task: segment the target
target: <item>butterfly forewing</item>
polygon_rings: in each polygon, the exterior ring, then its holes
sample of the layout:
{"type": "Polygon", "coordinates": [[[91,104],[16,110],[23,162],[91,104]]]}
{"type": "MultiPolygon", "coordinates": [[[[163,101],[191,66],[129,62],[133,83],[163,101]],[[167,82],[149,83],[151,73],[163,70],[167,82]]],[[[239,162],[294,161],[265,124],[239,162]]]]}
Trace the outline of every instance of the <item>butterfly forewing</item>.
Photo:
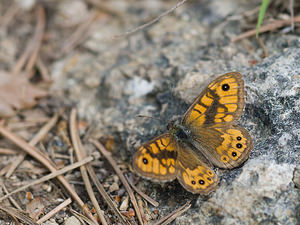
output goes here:
{"type": "Polygon", "coordinates": [[[155,138],[141,146],[134,155],[133,160],[133,166],[136,171],[141,175],[147,178],[151,178],[157,180],[164,181],[168,181],[172,180],[176,178],[176,172],[177,148],[176,141],[171,134],[167,133],[155,138]]]}
{"type": "Polygon", "coordinates": [[[226,123],[233,123],[237,121],[241,115],[244,105],[244,83],[241,74],[236,72],[232,72],[223,75],[218,78],[210,84],[208,86],[198,97],[187,111],[184,116],[182,123],[187,126],[192,128],[205,127],[209,126],[213,124],[226,123]]]}

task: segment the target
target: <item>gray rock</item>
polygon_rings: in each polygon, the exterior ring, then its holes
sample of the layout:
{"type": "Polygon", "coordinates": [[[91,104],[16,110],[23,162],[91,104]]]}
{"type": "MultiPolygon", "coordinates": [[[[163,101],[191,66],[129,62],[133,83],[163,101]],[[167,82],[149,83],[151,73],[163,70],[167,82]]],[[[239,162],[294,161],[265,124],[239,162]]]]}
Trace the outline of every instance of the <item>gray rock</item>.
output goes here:
{"type": "Polygon", "coordinates": [[[177,224],[295,224],[299,224],[300,220],[299,214],[300,204],[300,190],[293,185],[293,171],[300,161],[300,141],[299,137],[300,121],[299,109],[300,105],[300,48],[291,48],[280,54],[270,57],[263,62],[252,68],[246,68],[241,70],[244,75],[247,95],[246,100],[246,108],[241,122],[250,132],[254,142],[254,148],[249,159],[241,168],[230,171],[218,171],[223,174],[220,186],[208,199],[198,198],[194,207],[183,216],[177,219],[177,224]]]}

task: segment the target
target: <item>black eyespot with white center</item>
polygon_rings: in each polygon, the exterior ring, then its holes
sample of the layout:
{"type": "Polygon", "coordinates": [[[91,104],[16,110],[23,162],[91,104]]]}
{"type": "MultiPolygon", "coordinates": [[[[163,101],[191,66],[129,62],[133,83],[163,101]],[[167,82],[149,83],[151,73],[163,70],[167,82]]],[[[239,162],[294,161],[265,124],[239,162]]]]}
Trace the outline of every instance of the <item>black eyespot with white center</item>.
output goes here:
{"type": "Polygon", "coordinates": [[[242,140],[242,139],[239,135],[236,139],[239,141],[242,140]]]}
{"type": "Polygon", "coordinates": [[[191,182],[194,186],[196,183],[193,179],[191,182]]]}
{"type": "Polygon", "coordinates": [[[224,91],[228,91],[230,88],[231,87],[227,84],[223,84],[222,87],[223,92],[224,91]]]}
{"type": "Polygon", "coordinates": [[[143,158],[143,162],[144,164],[148,164],[148,160],[145,158],[143,158]]]}
{"type": "Polygon", "coordinates": [[[237,156],[237,153],[236,152],[232,152],[232,156],[235,157],[237,156]]]}
{"type": "Polygon", "coordinates": [[[198,181],[200,185],[204,185],[205,184],[204,179],[203,181],[202,179],[198,181]]]}
{"type": "Polygon", "coordinates": [[[242,148],[244,146],[242,144],[238,143],[236,145],[237,148],[242,148]]]}

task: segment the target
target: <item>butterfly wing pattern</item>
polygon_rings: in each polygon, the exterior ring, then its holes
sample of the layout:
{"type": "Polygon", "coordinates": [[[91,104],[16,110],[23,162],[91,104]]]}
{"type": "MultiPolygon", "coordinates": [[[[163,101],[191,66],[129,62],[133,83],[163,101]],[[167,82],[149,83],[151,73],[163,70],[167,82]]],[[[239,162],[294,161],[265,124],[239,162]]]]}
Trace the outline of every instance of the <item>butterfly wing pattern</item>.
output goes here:
{"type": "Polygon", "coordinates": [[[170,133],[163,134],[144,144],[138,149],[133,158],[133,167],[137,173],[144,177],[160,181],[169,181],[177,178],[184,188],[192,193],[203,194],[207,194],[216,188],[218,181],[218,177],[210,167],[213,165],[221,168],[230,169],[241,165],[248,157],[253,147],[251,137],[247,130],[237,125],[237,121],[241,116],[244,106],[244,84],[241,73],[232,72],[223,75],[214,80],[196,99],[187,111],[184,116],[179,127],[183,127],[188,138],[184,140],[177,137],[171,129],[170,133]]]}
{"type": "Polygon", "coordinates": [[[170,181],[176,178],[176,170],[177,152],[176,148],[177,146],[176,141],[170,133],[165,133],[155,138],[141,146],[135,154],[133,158],[133,168],[141,175],[146,178],[151,178],[155,180],[162,181],[170,181]]]}
{"type": "Polygon", "coordinates": [[[241,73],[231,72],[219,77],[208,86],[199,96],[188,110],[183,118],[182,122],[192,132],[193,145],[213,164],[218,167],[223,168],[230,169],[238,166],[247,159],[253,146],[251,138],[247,130],[237,125],[236,124],[242,113],[244,106],[244,84],[241,73]]]}
{"type": "Polygon", "coordinates": [[[185,189],[193,193],[199,193],[206,194],[215,188],[218,183],[218,179],[216,175],[207,165],[204,161],[190,146],[183,143],[179,143],[171,134],[166,133],[142,145],[135,154],[133,158],[133,168],[141,175],[146,178],[149,178],[158,181],[168,181],[175,180],[176,176],[185,189]]]}
{"type": "Polygon", "coordinates": [[[211,192],[211,191],[215,189],[218,183],[218,177],[211,168],[206,164],[204,159],[195,151],[188,145],[178,144],[178,149],[177,172],[177,176],[178,180],[185,189],[193,193],[200,194],[207,194],[211,192]]]}

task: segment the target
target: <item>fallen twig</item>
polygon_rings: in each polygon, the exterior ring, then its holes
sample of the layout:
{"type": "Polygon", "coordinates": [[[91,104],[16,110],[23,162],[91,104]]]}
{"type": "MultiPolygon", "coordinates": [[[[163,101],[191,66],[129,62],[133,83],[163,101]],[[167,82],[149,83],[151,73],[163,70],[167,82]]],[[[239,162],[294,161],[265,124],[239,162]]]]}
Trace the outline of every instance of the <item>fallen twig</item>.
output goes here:
{"type": "MultiPolygon", "coordinates": [[[[9,199],[11,202],[17,209],[22,210],[22,209],[16,201],[11,197],[9,197],[9,199]]],[[[6,187],[2,181],[1,184],[1,185],[6,195],[7,193],[8,195],[8,191],[6,187]]]]}
{"type": "Polygon", "coordinates": [[[181,207],[173,211],[173,212],[162,218],[154,224],[157,225],[166,225],[168,224],[178,217],[190,208],[191,206],[191,205],[189,201],[187,202],[181,207]]]}
{"type": "Polygon", "coordinates": [[[147,195],[138,189],[128,178],[129,177],[126,177],[128,181],[131,186],[135,191],[136,192],[143,198],[155,207],[158,207],[159,205],[159,203],[153,199],[151,198],[147,195]]]}
{"type": "Polygon", "coordinates": [[[44,10],[40,5],[37,10],[37,16],[38,20],[33,37],[31,41],[29,41],[27,45],[25,50],[15,65],[12,71],[12,74],[18,74],[22,69],[29,57],[31,53],[30,64],[28,61],[28,64],[26,68],[26,72],[27,71],[32,68],[36,59],[37,54],[39,49],[42,36],[44,32],[45,24],[45,15],[44,10]]]}
{"type": "MultiPolygon", "coordinates": [[[[0,125],[0,134],[8,139],[25,151],[41,163],[46,167],[52,172],[55,172],[57,169],[54,163],[45,156],[37,149],[34,147],[30,145],[20,137],[11,132],[4,127],[0,125]]],[[[95,219],[91,213],[88,208],[80,198],[75,191],[68,181],[66,180],[64,176],[60,175],[56,178],[65,186],[66,189],[74,199],[81,207],[85,214],[96,224],[98,224],[97,223],[95,219]]]]}
{"type": "Polygon", "coordinates": [[[7,165],[0,170],[0,177],[7,173],[7,172],[9,169],[11,165],[12,164],[9,164],[7,165]]]}
{"type": "Polygon", "coordinates": [[[266,58],[267,57],[269,53],[268,54],[268,50],[261,38],[258,36],[257,39],[258,42],[261,47],[262,47],[263,51],[262,58],[266,58]]]}
{"type": "Polygon", "coordinates": [[[0,205],[0,210],[4,211],[5,212],[9,215],[17,218],[30,225],[38,225],[37,223],[33,221],[30,217],[26,215],[23,211],[19,210],[16,209],[11,207],[5,206],[1,204],[0,205]]]}
{"type": "Polygon", "coordinates": [[[10,149],[6,148],[0,148],[0,154],[11,155],[16,155],[17,154],[17,150],[10,149]]]}
{"type": "MultiPolygon", "coordinates": [[[[61,111],[60,111],[53,116],[39,131],[32,139],[29,143],[29,145],[34,146],[42,139],[43,139],[48,132],[53,128],[56,123],[58,119],[61,114],[61,111]]],[[[21,152],[19,156],[15,159],[11,165],[10,169],[7,172],[5,176],[6,178],[10,177],[21,162],[23,161],[27,154],[26,152],[21,152]]]]}
{"type": "Polygon", "coordinates": [[[93,221],[92,221],[84,215],[72,209],[70,209],[70,211],[80,222],[80,224],[86,224],[86,223],[90,225],[93,224],[93,221]]]}
{"type": "Polygon", "coordinates": [[[145,217],[144,207],[144,203],[141,198],[140,200],[139,198],[138,203],[138,204],[141,214],[144,224],[147,225],[148,223],[145,217]]]}
{"type": "Polygon", "coordinates": [[[25,69],[28,73],[31,71],[35,64],[37,59],[39,50],[41,45],[42,40],[45,30],[46,19],[45,18],[45,13],[44,9],[40,4],[37,8],[37,19],[36,36],[35,38],[37,39],[33,39],[33,43],[34,43],[31,55],[29,59],[25,69]]]}
{"type": "Polygon", "coordinates": [[[71,51],[72,50],[81,43],[88,37],[90,33],[89,31],[90,27],[97,17],[97,12],[93,12],[86,21],[79,26],[64,43],[62,48],[57,55],[55,55],[56,58],[60,57],[65,54],[71,51]]]}
{"type": "Polygon", "coordinates": [[[26,189],[31,186],[41,183],[54,178],[67,172],[85,164],[100,156],[94,157],[90,156],[88,157],[87,157],[82,160],[58,170],[47,175],[26,185],[19,188],[9,193],[8,193],[0,198],[0,202],[3,200],[16,193],[26,189]]]}
{"type": "MultiPolygon", "coordinates": [[[[77,111],[73,108],[71,111],[70,120],[70,130],[71,138],[75,152],[78,161],[84,159],[82,158],[86,155],[79,137],[77,129],[76,112],[77,111]]],[[[103,225],[107,225],[103,212],[100,207],[93,191],[92,186],[89,180],[86,167],[84,165],[80,167],[81,174],[88,194],[92,203],[95,208],[97,213],[100,220],[103,225]]]]}
{"type": "Polygon", "coordinates": [[[49,212],[44,216],[37,221],[38,224],[40,224],[44,222],[49,219],[54,215],[64,208],[72,202],[71,198],[69,198],[55,208],[49,212]]]}
{"type": "MultiPolygon", "coordinates": [[[[261,26],[259,33],[263,33],[269,31],[277,29],[286,25],[288,25],[292,22],[291,21],[295,22],[293,23],[300,22],[300,16],[297,16],[291,19],[283,20],[279,20],[275,21],[272,23],[261,26]]],[[[235,42],[240,40],[246,38],[256,35],[256,29],[252,29],[252,30],[246,32],[239,35],[231,40],[231,42],[235,42]]]]}
{"type": "Polygon", "coordinates": [[[111,156],[111,155],[105,148],[101,143],[95,140],[91,140],[91,141],[98,149],[109,162],[113,168],[116,172],[124,186],[128,193],[130,197],[132,203],[137,215],[139,222],[143,225],[143,220],[137,203],[136,199],[132,190],[126,179],[123,174],[114,160],[111,156]]]}
{"type": "Polygon", "coordinates": [[[38,69],[44,81],[49,83],[53,81],[52,80],[50,76],[47,68],[44,64],[41,58],[39,57],[38,56],[36,63],[38,69]]]}
{"type": "Polygon", "coordinates": [[[49,118],[43,118],[39,121],[26,121],[18,122],[8,123],[7,128],[11,130],[12,131],[18,130],[22,130],[22,129],[24,130],[29,128],[38,126],[39,124],[48,122],[49,120],[49,118]]]}
{"type": "Polygon", "coordinates": [[[106,192],[103,186],[99,181],[99,179],[96,175],[91,165],[87,165],[87,169],[89,173],[90,176],[99,192],[110,208],[120,220],[121,223],[124,224],[130,225],[130,224],[122,215],[111,198],[106,192]]]}
{"type": "Polygon", "coordinates": [[[184,4],[187,0],[182,0],[179,2],[174,6],[168,10],[164,12],[154,19],[149,22],[135,28],[122,34],[116,35],[112,37],[115,38],[115,39],[131,35],[150,26],[156,23],[161,19],[172,12],[177,8],[184,4]]]}

